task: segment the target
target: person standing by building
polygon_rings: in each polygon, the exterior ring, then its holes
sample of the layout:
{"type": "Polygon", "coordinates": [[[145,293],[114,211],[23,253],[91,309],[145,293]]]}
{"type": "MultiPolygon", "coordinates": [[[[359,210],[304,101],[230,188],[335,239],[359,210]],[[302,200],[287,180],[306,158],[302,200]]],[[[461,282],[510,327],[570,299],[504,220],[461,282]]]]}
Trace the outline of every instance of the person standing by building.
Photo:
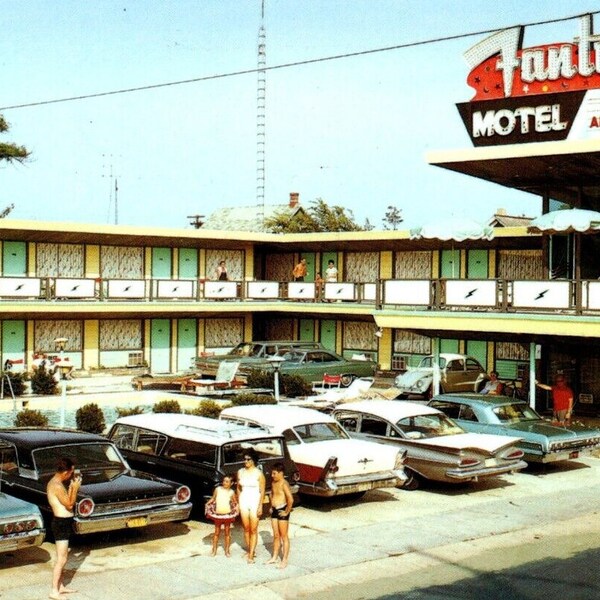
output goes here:
{"type": "Polygon", "coordinates": [[[68,458],[62,458],[58,462],[55,474],[49,481],[47,485],[47,497],[53,516],[51,527],[55,542],[56,552],[56,561],[53,569],[52,584],[52,590],[49,598],[53,600],[64,600],[64,594],[71,593],[75,591],[66,587],[63,582],[64,575],[63,571],[68,559],[69,541],[73,528],[74,514],[73,510],[82,479],[81,474],[75,475],[75,469],[73,461],[68,458]]]}
{"type": "Polygon", "coordinates": [[[299,262],[295,266],[292,272],[293,277],[295,281],[299,282],[303,282],[305,277],[307,274],[307,264],[305,258],[301,258],[299,262]]]}
{"type": "Polygon", "coordinates": [[[288,532],[289,528],[289,519],[293,504],[293,496],[289,485],[285,478],[285,471],[283,463],[276,463],[271,470],[272,484],[270,497],[271,501],[271,519],[273,534],[273,548],[272,557],[267,561],[267,565],[277,562],[281,550],[282,558],[278,568],[282,569],[287,567],[290,549],[290,545],[288,532]]]}
{"type": "Polygon", "coordinates": [[[228,279],[228,274],[225,260],[221,260],[218,265],[216,270],[217,280],[222,281],[227,281],[228,279]]]}
{"type": "Polygon", "coordinates": [[[258,523],[262,514],[265,491],[265,478],[262,472],[258,467],[258,453],[251,448],[244,452],[244,460],[245,466],[238,471],[237,480],[238,503],[244,532],[244,538],[247,549],[246,557],[248,563],[254,563],[258,536],[258,523]]]}
{"type": "Polygon", "coordinates": [[[330,282],[337,283],[338,279],[338,271],[333,260],[328,260],[328,266],[325,272],[325,276],[326,282],[330,282]]]}
{"type": "Polygon", "coordinates": [[[565,377],[561,374],[557,374],[555,378],[555,382],[552,386],[535,381],[538,387],[552,392],[553,406],[553,415],[560,425],[565,425],[570,423],[573,406],[573,390],[567,385],[565,377]]]}

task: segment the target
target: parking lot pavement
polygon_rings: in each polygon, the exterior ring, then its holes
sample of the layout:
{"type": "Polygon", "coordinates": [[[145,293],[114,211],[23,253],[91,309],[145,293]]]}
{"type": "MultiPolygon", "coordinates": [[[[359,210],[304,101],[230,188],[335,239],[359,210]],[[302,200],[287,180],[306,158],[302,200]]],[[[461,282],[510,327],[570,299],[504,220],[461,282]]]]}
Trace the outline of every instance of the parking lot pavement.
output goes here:
{"type": "MultiPolygon", "coordinates": [[[[415,571],[437,556],[452,556],[460,545],[465,556],[475,544],[493,544],[513,535],[510,541],[531,540],[549,530],[566,532],[577,523],[595,523],[600,493],[600,460],[590,458],[463,486],[427,485],[415,492],[393,489],[373,490],[358,501],[339,499],[326,502],[313,502],[293,509],[290,529],[292,547],[289,567],[283,571],[265,563],[270,554],[272,538],[268,519],[260,520],[257,564],[249,565],[244,561],[242,529],[237,523],[233,530],[232,557],[227,559],[220,550],[216,558],[209,557],[212,524],[195,521],[79,538],[74,541],[68,565],[72,586],[80,591],[72,600],[162,600],[289,599],[329,593],[332,587],[351,582],[363,587],[391,574],[415,571]]],[[[47,597],[54,546],[46,542],[42,547],[14,554],[2,555],[0,563],[0,599],[5,600],[28,600],[47,597]]],[[[586,531],[600,534],[600,525],[590,525],[586,531]]]]}

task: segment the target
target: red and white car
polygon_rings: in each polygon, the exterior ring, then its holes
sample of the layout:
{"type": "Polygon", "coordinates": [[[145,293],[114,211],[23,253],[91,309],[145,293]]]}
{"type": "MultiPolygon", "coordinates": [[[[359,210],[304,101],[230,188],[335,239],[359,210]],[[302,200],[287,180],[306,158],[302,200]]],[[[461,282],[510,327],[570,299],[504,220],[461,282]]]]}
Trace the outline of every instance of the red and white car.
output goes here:
{"type": "Polygon", "coordinates": [[[352,439],[340,424],[330,416],[312,409],[274,405],[257,405],[225,408],[219,418],[252,426],[259,426],[275,433],[283,434],[291,456],[299,471],[299,491],[303,494],[326,497],[348,494],[361,494],[374,488],[402,486],[407,479],[403,466],[405,452],[399,449],[364,440],[352,439]]]}

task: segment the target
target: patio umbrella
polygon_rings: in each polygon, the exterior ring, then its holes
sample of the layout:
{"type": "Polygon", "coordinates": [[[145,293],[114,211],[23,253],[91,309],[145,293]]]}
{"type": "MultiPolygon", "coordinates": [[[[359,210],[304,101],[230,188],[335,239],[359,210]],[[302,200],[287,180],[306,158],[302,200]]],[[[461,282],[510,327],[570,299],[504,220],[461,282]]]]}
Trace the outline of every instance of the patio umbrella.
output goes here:
{"type": "Polygon", "coordinates": [[[600,212],[584,209],[575,208],[571,209],[559,210],[547,213],[536,218],[531,222],[528,228],[528,232],[535,233],[558,234],[565,233],[595,233],[600,232],[600,212]]]}
{"type": "Polygon", "coordinates": [[[410,229],[410,238],[414,240],[419,239],[438,239],[444,241],[452,241],[461,242],[467,240],[491,240],[494,236],[494,231],[493,227],[489,226],[468,218],[454,218],[441,220],[426,224],[418,228],[410,229]]]}

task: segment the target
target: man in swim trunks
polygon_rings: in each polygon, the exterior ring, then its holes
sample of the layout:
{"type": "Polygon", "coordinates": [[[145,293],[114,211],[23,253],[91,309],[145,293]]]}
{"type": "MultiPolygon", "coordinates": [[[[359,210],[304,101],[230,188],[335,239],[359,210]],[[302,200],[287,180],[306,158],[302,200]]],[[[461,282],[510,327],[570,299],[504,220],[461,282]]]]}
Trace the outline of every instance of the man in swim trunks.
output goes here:
{"type": "Polygon", "coordinates": [[[238,503],[244,532],[244,537],[247,549],[247,563],[254,563],[258,535],[257,531],[259,520],[262,515],[262,509],[265,492],[265,477],[257,465],[258,461],[258,453],[251,448],[244,452],[244,462],[245,466],[238,471],[237,480],[238,503]]]}
{"type": "Polygon", "coordinates": [[[76,591],[63,586],[63,570],[68,559],[69,539],[72,532],[74,516],[73,508],[76,502],[78,492],[81,485],[81,474],[75,475],[74,462],[68,458],[62,458],[58,462],[55,474],[47,484],[47,496],[49,504],[53,513],[53,517],[51,526],[54,537],[57,556],[53,570],[52,585],[52,590],[49,598],[53,600],[61,600],[66,596],[62,595],[76,591]]]}
{"type": "Polygon", "coordinates": [[[284,476],[284,465],[281,463],[276,463],[273,467],[271,473],[272,480],[271,495],[271,519],[273,534],[273,553],[271,559],[267,561],[267,564],[275,563],[279,558],[280,548],[282,551],[282,559],[278,568],[284,569],[287,566],[290,548],[290,544],[288,534],[289,522],[289,518],[293,505],[293,496],[289,485],[284,476]]]}

